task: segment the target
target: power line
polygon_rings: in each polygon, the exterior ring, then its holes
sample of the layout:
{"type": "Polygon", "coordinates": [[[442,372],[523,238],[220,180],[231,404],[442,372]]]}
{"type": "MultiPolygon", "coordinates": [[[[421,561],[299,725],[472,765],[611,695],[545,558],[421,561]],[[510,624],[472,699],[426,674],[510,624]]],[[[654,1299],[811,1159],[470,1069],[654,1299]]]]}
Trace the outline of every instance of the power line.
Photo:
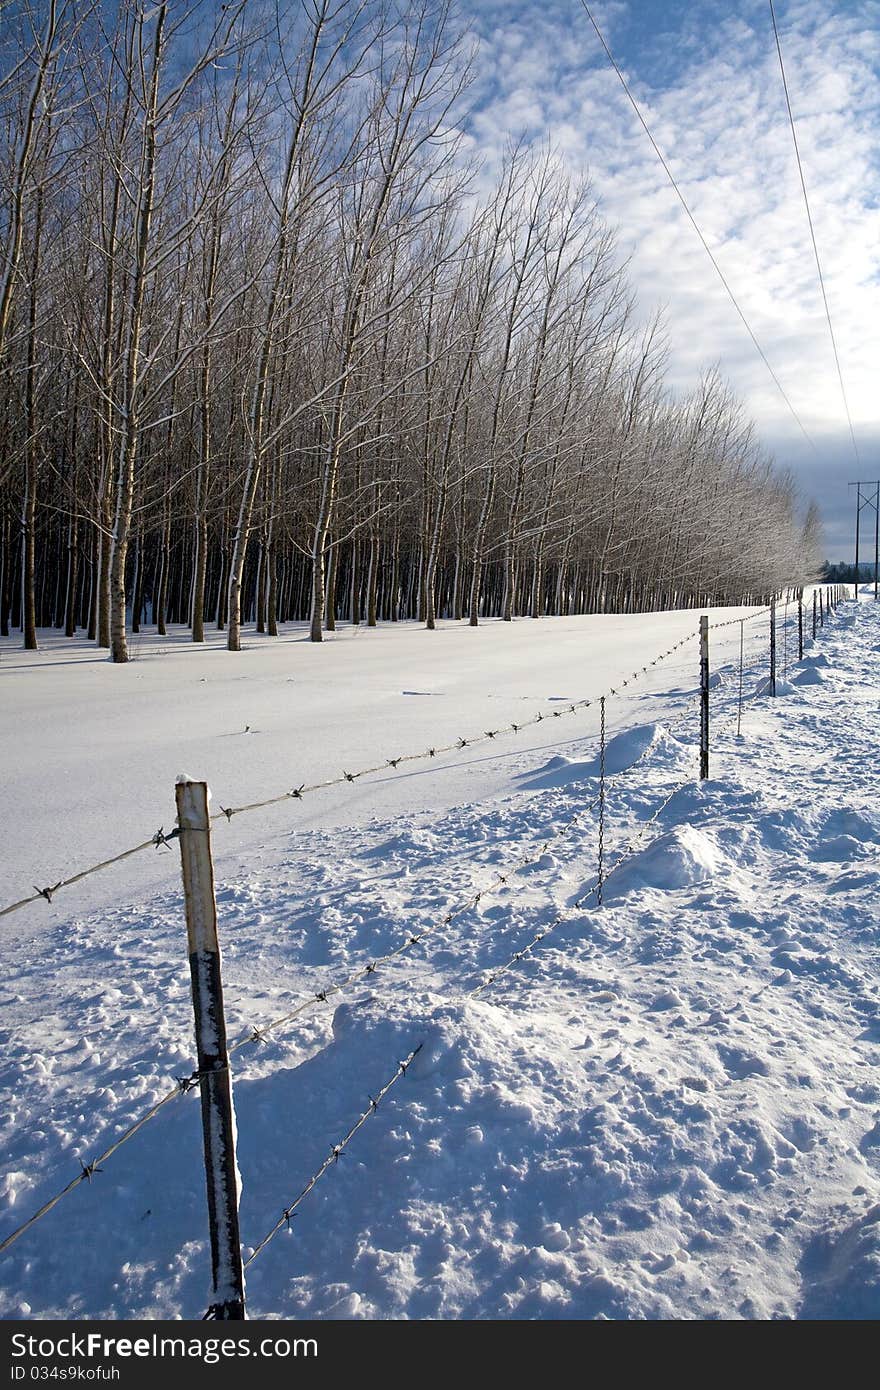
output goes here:
{"type": "Polygon", "coordinates": [[[636,101],[614,57],[585,0],[580,1],[622,86],[624,91],[662,166],[689,220],[751,340],[787,407],[809,445],[817,452],[815,443],[808,433],[768,359],[733,291],[693,214],[636,101]]]}
{"type": "Polygon", "coordinates": [[[856,462],[860,461],[833,327],[807,190],[798,142],[773,2],[769,0],[770,13],[782,80],[788,116],[806,212],[819,282],[845,411],[856,462]]]}

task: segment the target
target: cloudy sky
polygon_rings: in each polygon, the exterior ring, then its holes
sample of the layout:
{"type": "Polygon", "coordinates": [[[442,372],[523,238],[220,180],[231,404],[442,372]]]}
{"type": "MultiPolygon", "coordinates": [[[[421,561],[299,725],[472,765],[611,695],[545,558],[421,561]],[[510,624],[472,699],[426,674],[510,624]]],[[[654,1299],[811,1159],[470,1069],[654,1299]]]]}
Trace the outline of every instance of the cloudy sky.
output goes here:
{"type": "MultiPolygon", "coordinates": [[[[607,59],[579,0],[461,0],[481,38],[480,71],[471,131],[475,144],[493,160],[509,138],[550,139],[575,169],[588,168],[605,215],[616,227],[645,318],[662,305],[670,344],[670,383],[688,390],[704,365],[716,364],[744,400],[768,451],[796,472],[805,496],[815,497],[822,510],[829,559],[852,558],[855,499],[848,481],[880,479],[880,0],[774,0],[796,128],[858,453],[853,449],[828,333],[782,88],[768,0],[587,0],[701,229],[811,441],[805,438],[736,315],[607,59]]],[[[874,516],[863,512],[863,527],[870,525],[872,555],[874,516]]]]}

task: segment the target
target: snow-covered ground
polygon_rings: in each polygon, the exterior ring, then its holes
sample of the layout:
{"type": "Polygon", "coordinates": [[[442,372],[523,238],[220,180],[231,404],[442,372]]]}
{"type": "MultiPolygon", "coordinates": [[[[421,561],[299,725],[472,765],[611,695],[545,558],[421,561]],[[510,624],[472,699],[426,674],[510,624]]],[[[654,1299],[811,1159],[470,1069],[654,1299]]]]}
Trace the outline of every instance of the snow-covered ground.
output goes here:
{"type": "MultiPolygon", "coordinates": [[[[596,708],[216,826],[214,837],[227,1009],[234,1039],[305,1004],[299,1017],[236,1052],[234,1069],[245,1254],[255,1248],[414,1048],[419,1054],[246,1273],[251,1314],[303,1318],[878,1317],[880,1309],[880,981],[877,959],[880,834],[877,780],[880,611],[867,597],[841,607],[797,664],[793,632],[780,641],[778,698],[763,696],[767,619],[747,625],[746,712],[736,738],[738,623],[713,632],[713,748],[710,781],[696,781],[696,641],[651,669],[609,705],[607,864],[632,847],[606,882],[604,906],[580,901],[596,879],[596,708]],[[313,997],[355,974],[345,994],[313,997]]],[[[0,643],[5,903],[172,825],[174,774],[207,776],[217,805],[237,804],[594,697],[697,627],[695,613],[460,626],[349,631],[316,650],[295,629],[275,644],[254,637],[241,657],[148,634],[131,666],[116,669],[84,645],[49,637],[40,655],[0,643]]],[[[3,984],[1,1240],[192,1068],[192,1028],[176,847],[149,851],[0,920],[3,984]]],[[[0,1257],[0,1315],[7,1317],[200,1317],[210,1292],[198,1101],[180,1095],[0,1257]]]]}

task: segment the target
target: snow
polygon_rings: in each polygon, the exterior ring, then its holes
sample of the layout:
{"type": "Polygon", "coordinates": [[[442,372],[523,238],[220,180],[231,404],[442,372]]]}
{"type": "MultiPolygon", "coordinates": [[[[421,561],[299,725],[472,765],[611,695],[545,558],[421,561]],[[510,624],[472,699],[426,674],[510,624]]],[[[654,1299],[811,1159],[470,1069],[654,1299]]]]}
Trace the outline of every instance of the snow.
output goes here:
{"type": "MultiPolygon", "coordinates": [[[[739,625],[712,632],[711,778],[696,782],[696,641],[609,702],[606,868],[642,833],[605,886],[605,905],[572,906],[596,879],[596,813],[558,834],[598,791],[596,708],[498,741],[214,826],[215,871],[230,1039],[304,1006],[296,1018],[233,1054],[243,1248],[247,1258],[415,1047],[419,1054],[247,1272],[251,1316],[311,1318],[876,1318],[880,1313],[880,972],[877,965],[880,813],[876,808],[880,607],[867,600],[828,619],[802,664],[791,658],[775,699],[754,693],[766,671],[766,620],[752,624],[741,739],[735,736],[739,625]],[[555,922],[532,952],[475,994],[514,953],[555,922]],[[313,997],[351,975],[353,984],[322,1002],[313,997]]],[[[697,625],[694,613],[455,626],[346,631],[316,650],[294,628],[275,646],[254,638],[242,657],[147,637],[133,665],[120,669],[54,637],[34,656],[3,642],[5,902],[145,838],[169,813],[176,768],[209,781],[224,807],[577,699],[594,697],[697,625]]],[[[189,977],[176,846],[144,853],[1,920],[4,1021],[0,1239],[27,1218],[193,1067],[189,977]]],[[[211,1298],[199,1105],[193,1092],[175,1100],[0,1257],[0,1315],[7,1318],[200,1317],[211,1298]]]]}

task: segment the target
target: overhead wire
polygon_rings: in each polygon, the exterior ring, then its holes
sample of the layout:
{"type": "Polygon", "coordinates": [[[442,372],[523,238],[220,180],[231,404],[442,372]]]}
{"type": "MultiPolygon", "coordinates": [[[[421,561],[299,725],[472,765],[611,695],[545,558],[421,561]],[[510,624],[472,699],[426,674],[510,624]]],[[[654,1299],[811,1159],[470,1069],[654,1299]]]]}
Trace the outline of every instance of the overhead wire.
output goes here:
{"type": "Polygon", "coordinates": [[[707,241],[664,156],[658,145],[632,92],[586,1],[581,0],[581,4],[587,15],[635,113],[650,142],[692,226],[713,266],[747,333],[793,418],[804,437],[814,451],[819,452],[780,381],[707,241]]]}
{"type": "Polygon", "coordinates": [[[776,49],[778,58],[788,117],[815,261],[819,284],[845,412],[856,463],[860,465],[859,453],[854,431],[826,289],[825,281],[821,263],[797,135],[777,24],[773,0],[768,0],[776,49]]]}

